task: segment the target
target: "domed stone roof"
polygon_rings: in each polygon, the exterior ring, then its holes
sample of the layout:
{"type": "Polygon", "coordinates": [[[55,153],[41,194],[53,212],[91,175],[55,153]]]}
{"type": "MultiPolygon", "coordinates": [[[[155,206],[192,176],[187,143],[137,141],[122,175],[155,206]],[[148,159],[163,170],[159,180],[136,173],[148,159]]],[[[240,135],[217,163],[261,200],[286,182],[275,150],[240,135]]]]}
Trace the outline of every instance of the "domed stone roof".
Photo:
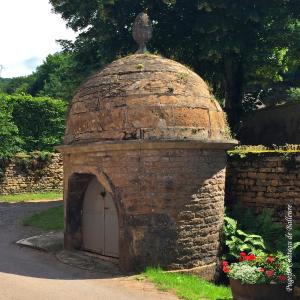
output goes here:
{"type": "Polygon", "coordinates": [[[211,93],[206,83],[196,74],[186,67],[174,61],[153,55],[145,54],[135,54],[115,61],[100,71],[88,78],[84,84],[79,88],[72,101],[68,117],[65,138],[65,144],[71,144],[101,141],[128,140],[137,140],[141,139],[152,140],[181,140],[185,139],[200,140],[227,140],[226,134],[227,130],[225,116],[220,106],[211,93]]]}

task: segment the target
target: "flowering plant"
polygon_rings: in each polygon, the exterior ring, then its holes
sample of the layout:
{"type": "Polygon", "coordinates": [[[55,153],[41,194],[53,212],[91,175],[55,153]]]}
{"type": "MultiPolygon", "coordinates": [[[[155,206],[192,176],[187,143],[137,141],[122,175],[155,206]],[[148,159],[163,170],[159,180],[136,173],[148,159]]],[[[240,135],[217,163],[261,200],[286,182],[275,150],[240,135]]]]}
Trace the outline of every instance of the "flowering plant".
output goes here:
{"type": "Polygon", "coordinates": [[[287,274],[288,266],[287,257],[280,253],[269,255],[265,253],[261,252],[256,256],[252,253],[248,254],[244,252],[241,252],[238,262],[230,264],[224,260],[222,264],[223,270],[228,276],[230,278],[238,280],[245,284],[269,284],[273,283],[277,284],[281,284],[285,283],[287,279],[287,274]]]}

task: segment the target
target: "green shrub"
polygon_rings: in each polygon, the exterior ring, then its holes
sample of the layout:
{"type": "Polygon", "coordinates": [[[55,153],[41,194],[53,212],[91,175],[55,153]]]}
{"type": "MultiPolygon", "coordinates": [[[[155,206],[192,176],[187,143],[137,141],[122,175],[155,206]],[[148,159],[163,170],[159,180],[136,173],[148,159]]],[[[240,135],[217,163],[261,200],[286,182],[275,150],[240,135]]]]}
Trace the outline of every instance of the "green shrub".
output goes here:
{"type": "Polygon", "coordinates": [[[0,97],[0,158],[6,158],[11,156],[21,149],[21,141],[18,130],[17,126],[14,124],[12,116],[13,106],[4,98],[0,97]]]}
{"type": "Polygon", "coordinates": [[[224,221],[224,226],[225,244],[223,250],[224,250],[223,254],[223,259],[230,260],[228,261],[233,261],[239,257],[241,252],[255,253],[256,254],[263,252],[265,250],[265,246],[264,241],[262,237],[256,234],[250,234],[243,231],[239,229],[237,221],[229,217],[225,216],[224,221]]]}
{"type": "Polygon", "coordinates": [[[35,151],[33,152],[28,153],[20,152],[22,153],[17,153],[15,157],[15,163],[20,172],[27,174],[34,174],[39,177],[43,175],[45,170],[44,169],[48,164],[51,160],[52,157],[50,152],[42,151],[35,151]]]}
{"type": "Polygon", "coordinates": [[[287,91],[288,95],[288,99],[291,101],[300,101],[300,88],[291,88],[287,91]]]}
{"type": "Polygon", "coordinates": [[[0,94],[0,100],[11,107],[11,114],[14,128],[16,133],[16,126],[18,129],[20,138],[23,142],[22,150],[29,152],[37,150],[44,151],[49,151],[53,150],[53,146],[61,143],[64,132],[64,127],[67,104],[63,101],[54,99],[47,97],[35,97],[24,95],[10,95],[0,94]]]}
{"type": "MultiPolygon", "coordinates": [[[[260,235],[264,240],[267,251],[286,251],[287,244],[286,229],[284,225],[274,222],[273,219],[274,210],[267,208],[263,209],[260,214],[256,214],[252,209],[246,207],[239,203],[235,205],[230,213],[230,216],[237,220],[240,229],[246,231],[250,233],[254,233],[260,235]]],[[[293,229],[293,237],[294,241],[300,240],[300,231],[297,229],[293,229]]]]}

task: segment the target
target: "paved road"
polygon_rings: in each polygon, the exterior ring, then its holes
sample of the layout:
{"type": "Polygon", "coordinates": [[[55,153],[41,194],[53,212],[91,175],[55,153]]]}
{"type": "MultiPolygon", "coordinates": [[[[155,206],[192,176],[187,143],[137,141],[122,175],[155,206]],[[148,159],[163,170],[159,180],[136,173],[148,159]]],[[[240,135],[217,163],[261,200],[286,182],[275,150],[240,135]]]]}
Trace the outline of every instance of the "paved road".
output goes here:
{"type": "Polygon", "coordinates": [[[37,230],[29,227],[25,227],[21,225],[24,217],[38,211],[52,207],[59,204],[59,202],[41,202],[37,203],[24,203],[14,204],[0,203],[0,300],[70,300],[91,300],[95,299],[100,300],[155,300],[159,299],[168,300],[174,300],[178,298],[170,294],[157,291],[152,284],[145,282],[141,282],[125,277],[111,277],[107,274],[98,274],[76,268],[60,263],[53,255],[24,247],[17,246],[14,242],[22,238],[41,233],[37,230]]]}

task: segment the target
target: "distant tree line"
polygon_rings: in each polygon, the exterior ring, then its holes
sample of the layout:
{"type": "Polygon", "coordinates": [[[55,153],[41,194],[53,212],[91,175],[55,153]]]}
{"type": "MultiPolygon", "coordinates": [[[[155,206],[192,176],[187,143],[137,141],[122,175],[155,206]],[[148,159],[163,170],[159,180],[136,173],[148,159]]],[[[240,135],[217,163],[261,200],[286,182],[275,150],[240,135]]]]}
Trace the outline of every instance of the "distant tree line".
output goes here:
{"type": "Polygon", "coordinates": [[[71,99],[74,90],[81,80],[80,72],[77,72],[75,68],[75,62],[71,53],[62,52],[51,55],[48,55],[42,65],[38,66],[35,72],[27,76],[17,77],[9,79],[5,78],[0,79],[0,92],[10,94],[27,94],[33,96],[45,96],[68,101],[71,99]]]}

